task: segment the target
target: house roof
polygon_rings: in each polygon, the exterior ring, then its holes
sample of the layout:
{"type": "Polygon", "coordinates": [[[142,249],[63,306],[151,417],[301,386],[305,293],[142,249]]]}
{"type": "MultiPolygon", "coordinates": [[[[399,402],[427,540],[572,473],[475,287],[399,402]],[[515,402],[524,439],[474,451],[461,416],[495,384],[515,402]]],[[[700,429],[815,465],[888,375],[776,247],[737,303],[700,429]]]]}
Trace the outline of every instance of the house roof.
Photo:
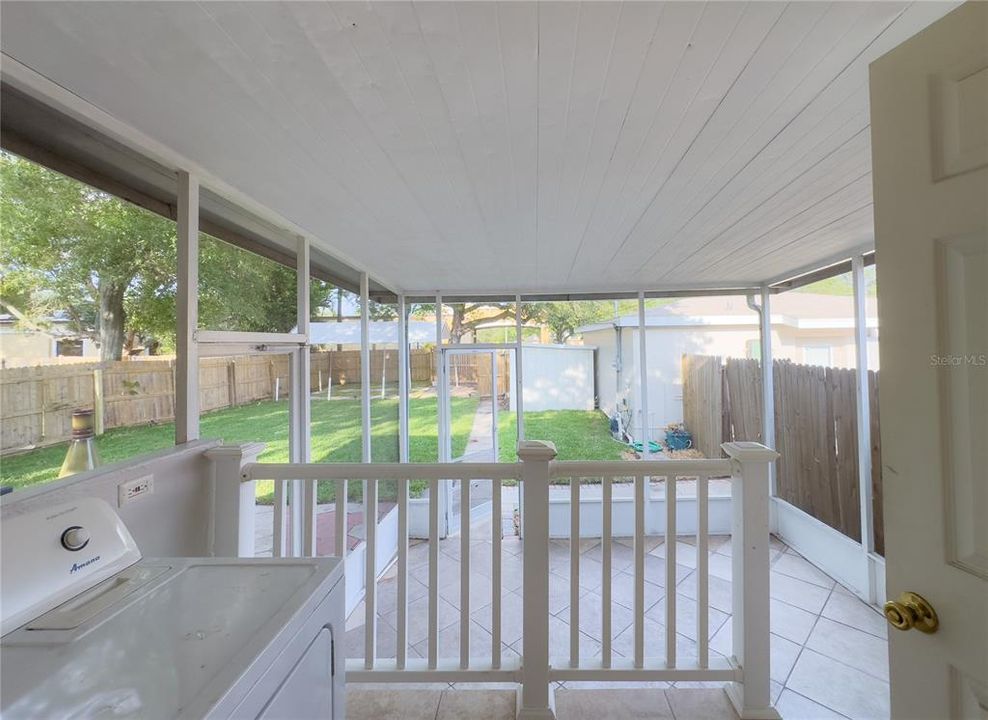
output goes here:
{"type": "Polygon", "coordinates": [[[4,83],[34,97],[50,97],[93,130],[87,142],[105,135],[168,167],[193,169],[207,190],[229,192],[312,239],[313,252],[326,252],[406,294],[599,293],[696,287],[746,287],[873,246],[872,188],[869,145],[868,64],[953,9],[958,3],[496,3],[7,2],[3,2],[4,83]]]}
{"type": "MultiPolygon", "coordinates": [[[[725,325],[732,326],[758,326],[758,315],[747,306],[746,298],[742,296],[706,296],[684,298],[660,307],[647,309],[645,317],[646,328],[725,325]]],[[[787,292],[771,296],[771,324],[803,328],[853,328],[853,297],[797,292],[787,292]]],[[[629,314],[611,322],[597,323],[580,327],[579,332],[588,333],[617,326],[635,328],[639,326],[638,314],[629,314]]],[[[869,296],[866,300],[868,327],[877,326],[877,299],[869,296]]]]}
{"type": "MultiPolygon", "coordinates": [[[[310,322],[310,343],[314,345],[349,344],[353,345],[361,343],[360,320],[345,319],[341,321],[318,321],[310,322]]],[[[369,326],[369,343],[374,344],[399,344],[397,321],[370,321],[369,326]]],[[[435,322],[410,320],[408,324],[409,343],[414,344],[436,343],[435,322]]],[[[443,337],[447,339],[448,333],[444,327],[443,337]]]]}

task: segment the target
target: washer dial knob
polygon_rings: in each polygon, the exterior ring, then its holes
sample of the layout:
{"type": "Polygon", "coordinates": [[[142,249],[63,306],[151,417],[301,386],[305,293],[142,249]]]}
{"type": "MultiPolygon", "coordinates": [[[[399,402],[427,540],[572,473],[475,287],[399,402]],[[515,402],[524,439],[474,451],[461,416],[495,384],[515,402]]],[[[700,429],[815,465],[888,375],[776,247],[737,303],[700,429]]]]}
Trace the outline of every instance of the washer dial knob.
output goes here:
{"type": "Polygon", "coordinates": [[[78,551],[84,548],[88,543],[90,539],[90,535],[86,529],[80,526],[73,526],[66,529],[62,534],[61,539],[61,543],[64,548],[70,551],[78,551]]]}

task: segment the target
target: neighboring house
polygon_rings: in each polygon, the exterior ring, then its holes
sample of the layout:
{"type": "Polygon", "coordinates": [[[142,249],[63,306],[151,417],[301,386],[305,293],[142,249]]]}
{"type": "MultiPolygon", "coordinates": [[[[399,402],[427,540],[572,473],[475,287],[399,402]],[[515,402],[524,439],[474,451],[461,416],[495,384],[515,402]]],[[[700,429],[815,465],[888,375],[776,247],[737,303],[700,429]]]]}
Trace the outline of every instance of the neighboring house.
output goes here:
{"type": "Polygon", "coordinates": [[[69,320],[59,317],[52,317],[45,320],[46,328],[30,328],[11,314],[0,314],[0,362],[4,365],[27,365],[57,357],[99,357],[99,346],[91,339],[80,336],[69,329],[69,320]]]}
{"type": "MultiPolygon", "coordinates": [[[[758,358],[759,344],[758,316],[740,295],[686,298],[646,312],[646,351],[649,381],[648,409],[652,436],[667,424],[682,421],[681,356],[688,353],[743,358],[758,358]]],[[[854,324],[851,297],[797,292],[787,292],[772,296],[772,347],[774,357],[802,364],[847,367],[854,366],[854,324]]],[[[579,329],[585,343],[598,346],[597,383],[600,408],[610,416],[618,409],[622,409],[634,435],[639,436],[641,423],[639,405],[639,324],[637,315],[627,315],[610,322],[585,326],[579,329]]],[[[878,370],[878,328],[876,298],[868,298],[869,368],[878,370]]]]}

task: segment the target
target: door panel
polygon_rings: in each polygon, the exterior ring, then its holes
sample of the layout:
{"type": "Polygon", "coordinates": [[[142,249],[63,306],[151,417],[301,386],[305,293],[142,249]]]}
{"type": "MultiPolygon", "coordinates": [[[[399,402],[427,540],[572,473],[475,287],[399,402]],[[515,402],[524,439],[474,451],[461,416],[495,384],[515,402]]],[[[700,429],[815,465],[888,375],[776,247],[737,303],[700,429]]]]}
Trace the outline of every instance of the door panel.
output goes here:
{"type": "Polygon", "coordinates": [[[880,401],[888,594],[893,599],[906,590],[924,595],[939,615],[940,627],[936,633],[889,631],[893,718],[988,718],[988,474],[988,361],[988,57],[988,4],[968,2],[871,65],[871,111],[882,382],[880,401]]]}

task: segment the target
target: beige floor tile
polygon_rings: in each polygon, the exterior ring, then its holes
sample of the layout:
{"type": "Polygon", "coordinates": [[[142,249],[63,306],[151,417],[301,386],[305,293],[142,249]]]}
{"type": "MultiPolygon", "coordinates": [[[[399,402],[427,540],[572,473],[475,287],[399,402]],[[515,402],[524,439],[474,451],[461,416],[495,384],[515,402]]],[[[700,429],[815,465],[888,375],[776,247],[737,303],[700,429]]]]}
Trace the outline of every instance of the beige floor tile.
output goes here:
{"type": "Polygon", "coordinates": [[[572,689],[564,688],[556,692],[556,708],[558,720],[673,720],[674,717],[666,699],[666,691],[659,689],[644,689],[633,691],[622,689],[572,689]]]}
{"type": "MultiPolygon", "coordinates": [[[[677,593],[676,598],[676,632],[693,640],[697,640],[697,601],[677,593]]],[[[713,637],[724,623],[730,616],[710,606],[708,610],[708,638],[713,637]]],[[[666,597],[646,612],[646,617],[664,624],[666,619],[666,608],[668,597],[666,597]]]]}
{"type": "Polygon", "coordinates": [[[834,592],[823,609],[822,616],[869,633],[881,638],[887,638],[887,622],[880,612],[855,596],[842,592],[834,592]]]}
{"type": "Polygon", "coordinates": [[[889,684],[868,674],[808,649],[803,649],[786,687],[853,720],[880,720],[889,718],[889,684]]]}
{"type": "Polygon", "coordinates": [[[808,582],[772,570],[770,574],[770,596],[815,614],[819,614],[822,610],[830,595],[830,590],[808,582]]]}
{"type": "MultiPolygon", "coordinates": [[[[730,615],[733,609],[732,586],[731,582],[715,576],[708,576],[708,595],[710,606],[730,615]]],[[[677,592],[692,599],[696,599],[698,574],[695,571],[681,581],[677,587],[677,592]]]]}
{"type": "Polygon", "coordinates": [[[784,684],[793,668],[801,650],[801,646],[777,635],[773,634],[770,637],[770,679],[784,684]]]}
{"type": "Polygon", "coordinates": [[[770,628],[772,632],[799,644],[804,644],[811,632],[817,619],[816,615],[779,600],[770,600],[770,628]]]}
{"type": "Polygon", "coordinates": [[[480,690],[458,689],[443,693],[435,720],[514,720],[516,708],[516,692],[512,690],[480,690]]]}
{"type": "MultiPolygon", "coordinates": [[[[429,627],[429,597],[421,597],[414,601],[409,602],[407,610],[407,630],[408,642],[413,645],[428,637],[429,627]]],[[[459,619],[459,611],[452,605],[442,598],[438,598],[438,626],[441,630],[459,619]]],[[[397,610],[384,614],[383,619],[394,628],[397,618],[397,610]]]]}
{"type": "Polygon", "coordinates": [[[887,641],[851,627],[821,617],[806,644],[808,648],[888,682],[889,674],[887,641]]]}
{"type": "MultiPolygon", "coordinates": [[[[579,627],[581,631],[598,641],[602,641],[602,601],[600,595],[595,591],[588,591],[581,596],[579,606],[579,627]]],[[[617,603],[611,602],[611,626],[613,635],[621,634],[633,621],[633,611],[617,603]]],[[[567,606],[555,615],[569,624],[570,618],[570,610],[568,602],[567,606]]]]}
{"type": "MultiPolygon", "coordinates": [[[[612,601],[629,609],[634,609],[634,575],[625,571],[614,575],[612,583],[612,601]]],[[[663,598],[665,592],[663,587],[646,579],[644,586],[644,598],[646,610],[653,606],[663,598]]]]}
{"type": "Polygon", "coordinates": [[[681,689],[677,688],[666,692],[667,698],[676,720],[737,720],[737,716],[724,690],[720,689],[681,689]]]}
{"type": "Polygon", "coordinates": [[[791,550],[778,557],[772,565],[774,571],[820,586],[829,590],[834,587],[835,581],[801,556],[791,550]]]}
{"type": "Polygon", "coordinates": [[[787,720],[839,720],[845,717],[791,690],[784,689],[776,702],[776,710],[787,720]]]}
{"type": "MultiPolygon", "coordinates": [[[[503,642],[510,645],[522,637],[523,598],[515,592],[506,592],[502,599],[502,624],[501,629],[503,642]]],[[[481,608],[471,613],[471,618],[487,631],[492,631],[492,621],[490,608],[481,608]]],[[[457,610],[457,620],[459,614],[457,610]]]]}
{"type": "Polygon", "coordinates": [[[347,720],[435,720],[444,690],[367,690],[355,689],[350,686],[347,692],[346,715],[347,720]]]}

